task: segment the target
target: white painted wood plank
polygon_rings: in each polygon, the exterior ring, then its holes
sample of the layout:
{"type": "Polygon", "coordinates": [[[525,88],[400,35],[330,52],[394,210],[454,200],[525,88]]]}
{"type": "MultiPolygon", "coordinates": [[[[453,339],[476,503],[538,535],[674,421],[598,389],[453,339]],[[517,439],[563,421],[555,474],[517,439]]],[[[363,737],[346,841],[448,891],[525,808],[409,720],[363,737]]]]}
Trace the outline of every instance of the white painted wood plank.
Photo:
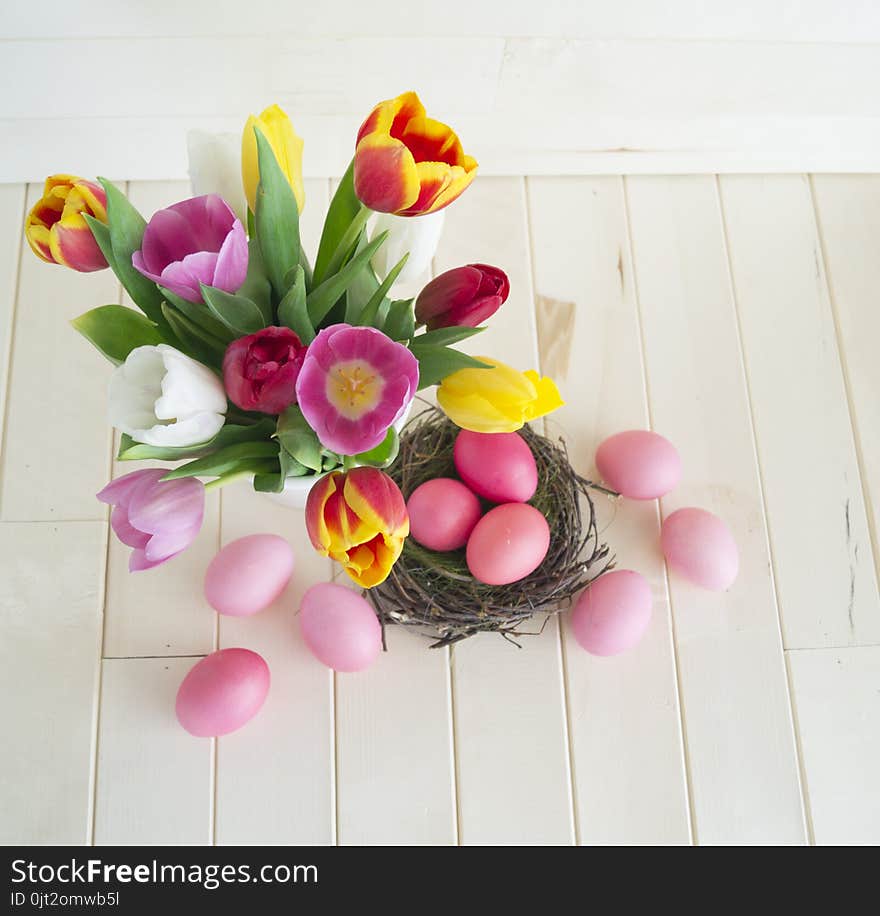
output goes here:
{"type": "MultiPolygon", "coordinates": [[[[608,115],[579,116],[576,110],[559,111],[541,106],[524,119],[518,115],[458,115],[454,109],[439,109],[426,93],[425,102],[458,131],[467,151],[478,158],[481,175],[648,174],[811,172],[868,172],[880,170],[880,117],[794,116],[783,113],[772,116],[649,116],[618,111],[608,115]]],[[[0,166],[0,182],[36,181],[58,168],[57,149],[65,149],[65,169],[80,174],[108,173],[153,180],[181,179],[187,176],[186,135],[190,129],[239,133],[247,109],[219,114],[194,113],[179,117],[123,114],[101,118],[3,118],[0,111],[0,144],[5,151],[0,166]],[[53,144],[44,143],[45,136],[53,136],[53,144]]],[[[344,115],[304,115],[293,111],[297,131],[306,139],[304,174],[315,177],[342,174],[351,159],[355,133],[364,113],[344,115]]]]}
{"type": "Polygon", "coordinates": [[[92,749],[101,625],[105,528],[102,522],[73,522],[65,523],[8,523],[0,525],[0,616],[4,635],[0,643],[0,688],[4,697],[4,727],[9,738],[0,762],[0,793],[3,816],[0,820],[0,842],[7,845],[22,844],[58,845],[87,843],[90,832],[90,799],[93,768],[92,749]]]}
{"type": "Polygon", "coordinates": [[[843,365],[873,543],[875,569],[880,570],[880,401],[880,363],[877,358],[877,342],[880,338],[880,312],[877,308],[877,291],[880,287],[880,262],[877,257],[877,244],[880,237],[880,176],[861,176],[817,175],[812,180],[816,210],[843,365]]]}
{"type": "Polygon", "coordinates": [[[0,185],[0,275],[3,285],[0,295],[0,442],[2,442],[2,433],[6,407],[6,397],[12,341],[13,320],[20,254],[26,245],[23,238],[24,208],[26,189],[25,185],[0,185]]]}
{"type": "MultiPolygon", "coordinates": [[[[637,649],[614,659],[589,656],[572,637],[565,614],[564,643],[579,840],[585,844],[665,844],[690,842],[690,822],[665,567],[656,549],[659,522],[656,502],[614,501],[595,496],[602,532],[616,554],[618,567],[638,570],[650,581],[654,599],[652,624],[637,649]]],[[[541,369],[556,380],[568,404],[553,415],[547,429],[564,436],[573,465],[582,474],[595,476],[593,459],[596,446],[606,436],[627,428],[645,428],[649,425],[643,377],[640,337],[622,187],[620,179],[528,179],[541,369]]]]}
{"type": "MultiPolygon", "coordinates": [[[[380,845],[394,842],[412,845],[454,844],[457,837],[448,650],[428,651],[426,641],[392,627],[386,632],[389,649],[369,671],[354,675],[335,675],[336,716],[338,843],[348,845],[380,845]]],[[[430,268],[422,277],[395,291],[395,295],[413,296],[430,277],[430,268]]],[[[333,581],[352,585],[338,565],[332,564],[333,581]]],[[[330,181],[330,192],[334,194],[339,181],[330,181]]]]}
{"type": "MultiPolygon", "coordinates": [[[[107,481],[110,454],[110,432],[106,420],[106,385],[111,367],[67,322],[93,307],[119,301],[119,284],[110,270],[85,275],[43,262],[28,250],[22,253],[18,292],[3,459],[2,520],[78,520],[101,519],[106,515],[104,506],[94,497],[107,481]]],[[[32,206],[42,194],[42,184],[28,187],[27,207],[32,206]]]]}
{"type": "MultiPolygon", "coordinates": [[[[203,598],[202,581],[204,571],[219,546],[219,493],[213,492],[206,495],[206,510],[202,529],[194,544],[181,555],[155,569],[131,574],[128,570],[129,549],[113,536],[109,545],[104,642],[104,655],[110,657],[196,655],[211,652],[214,643],[217,616],[203,598]]],[[[188,182],[132,182],[127,190],[130,200],[148,220],[156,211],[188,197],[190,193],[188,182]]],[[[164,466],[158,462],[113,461],[112,474],[116,477],[146,467],[164,466]]],[[[123,302],[134,307],[126,293],[123,302]]]]}
{"type": "MultiPolygon", "coordinates": [[[[220,617],[217,623],[220,647],[242,646],[258,652],[267,660],[272,678],[269,696],[258,717],[245,730],[218,739],[216,841],[223,844],[300,843],[334,843],[336,827],[333,675],[312,657],[302,642],[295,616],[303,593],[313,584],[330,578],[330,562],[316,554],[308,540],[302,511],[281,507],[243,481],[222,489],[222,543],[254,533],[273,533],[288,539],[295,553],[295,566],[291,583],[272,607],[251,618],[220,617]]],[[[304,246],[313,262],[328,201],[328,180],[306,181],[306,203],[300,226],[304,246]]]]}
{"type": "Polygon", "coordinates": [[[139,659],[106,659],[103,663],[102,692],[94,839],[97,845],[130,845],[203,844],[209,842],[213,799],[211,772],[212,739],[196,738],[183,731],[175,718],[176,689],[198,658],[143,658],[139,659]]]}
{"type": "Polygon", "coordinates": [[[288,539],[295,553],[295,566],[290,586],[271,607],[249,618],[221,617],[219,621],[220,647],[246,647],[263,655],[271,671],[271,691],[259,715],[239,732],[218,739],[217,772],[217,842],[224,844],[333,844],[335,836],[333,673],[312,657],[301,638],[296,617],[302,595],[312,584],[329,579],[330,562],[316,553],[308,540],[302,511],[279,506],[241,481],[223,489],[222,537],[224,543],[250,534],[273,533],[288,539]]]}
{"type": "Polygon", "coordinates": [[[670,577],[697,843],[801,843],[805,838],[797,762],[750,416],[715,181],[712,177],[626,179],[638,296],[642,318],[650,408],[654,428],[670,438],[681,452],[684,469],[682,483],[661,502],[664,516],[683,506],[696,505],[718,513],[732,528],[740,553],[740,577],[727,594],[705,592],[672,573],[670,577]]]}
{"type": "Polygon", "coordinates": [[[791,651],[787,655],[791,678],[814,838],[816,845],[877,845],[880,841],[880,789],[876,778],[880,767],[880,646],[791,651]]]}
{"type": "Polygon", "coordinates": [[[792,649],[880,642],[880,604],[852,430],[808,181],[802,176],[765,178],[738,176],[721,179],[721,193],[761,467],[763,477],[785,646],[792,649]],[[805,573],[822,570],[819,576],[805,573]]]}
{"type": "MultiPolygon", "coordinates": [[[[467,9],[467,16],[438,15],[435,6],[410,5],[402,16],[399,0],[377,0],[367,6],[354,0],[346,0],[332,7],[292,5],[279,7],[273,0],[255,0],[248,7],[248,32],[317,37],[332,35],[399,36],[401,46],[412,36],[444,37],[464,34],[525,37],[538,36],[614,39],[618,38],[715,39],[743,41],[880,42],[880,26],[873,4],[864,0],[802,0],[796,4],[743,0],[734,6],[721,0],[673,0],[660,6],[650,0],[627,0],[613,4],[595,0],[545,0],[538,17],[532,5],[504,0],[483,0],[467,9]]],[[[60,0],[48,0],[39,18],[25,7],[11,6],[0,30],[0,38],[169,37],[182,34],[213,36],[239,35],[242,29],[242,9],[238,0],[191,0],[183,6],[171,0],[153,0],[148,4],[121,4],[108,0],[86,0],[74,8],[60,0]]]]}
{"type": "Polygon", "coordinates": [[[339,841],[343,845],[454,845],[456,841],[456,810],[448,650],[430,650],[427,638],[393,625],[385,629],[388,649],[366,673],[336,675],[337,716],[339,841]]]}
{"type": "MultiPolygon", "coordinates": [[[[559,631],[556,619],[549,621],[541,636],[525,637],[520,651],[496,634],[467,640],[453,647],[453,695],[458,773],[460,843],[469,844],[543,844],[570,843],[574,840],[573,817],[559,631]]],[[[522,370],[538,367],[523,179],[484,179],[475,183],[448,211],[446,229],[434,264],[436,272],[471,262],[493,263],[508,272],[511,283],[510,298],[489,323],[489,329],[469,342],[471,352],[493,355],[522,370]]]]}

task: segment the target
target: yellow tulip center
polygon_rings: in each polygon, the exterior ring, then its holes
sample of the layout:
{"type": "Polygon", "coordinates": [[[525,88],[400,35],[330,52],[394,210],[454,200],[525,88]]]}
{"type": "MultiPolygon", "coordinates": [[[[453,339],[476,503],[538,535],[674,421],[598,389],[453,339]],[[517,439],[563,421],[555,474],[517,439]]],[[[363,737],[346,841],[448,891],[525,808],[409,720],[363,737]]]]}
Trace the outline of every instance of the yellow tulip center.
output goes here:
{"type": "Polygon", "coordinates": [[[356,420],[379,405],[385,381],[366,360],[355,359],[334,365],[327,375],[326,392],[329,401],[344,418],[352,420],[356,420]]]}

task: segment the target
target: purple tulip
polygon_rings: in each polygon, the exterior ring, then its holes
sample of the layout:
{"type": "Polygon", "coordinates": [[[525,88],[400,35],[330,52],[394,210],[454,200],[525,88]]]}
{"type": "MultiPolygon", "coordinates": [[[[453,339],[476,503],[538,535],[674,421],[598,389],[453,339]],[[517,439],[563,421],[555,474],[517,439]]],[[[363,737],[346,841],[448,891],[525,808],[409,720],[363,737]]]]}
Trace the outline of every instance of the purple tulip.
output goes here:
{"type": "Polygon", "coordinates": [[[192,543],[200,530],[204,516],[205,494],[204,484],[196,478],[181,478],[163,482],[161,478],[168,472],[162,469],[144,469],[127,474],[113,481],[96,495],[99,501],[113,505],[111,526],[121,542],[133,549],[129,562],[130,572],[153,568],[180,553],[192,543]]]}
{"type": "Polygon", "coordinates": [[[241,287],[246,277],[248,262],[247,238],[243,226],[223,199],[214,193],[180,202],[155,213],[146,226],[141,249],[132,255],[132,264],[140,273],[184,299],[193,302],[202,302],[200,283],[233,293],[241,287]]]}

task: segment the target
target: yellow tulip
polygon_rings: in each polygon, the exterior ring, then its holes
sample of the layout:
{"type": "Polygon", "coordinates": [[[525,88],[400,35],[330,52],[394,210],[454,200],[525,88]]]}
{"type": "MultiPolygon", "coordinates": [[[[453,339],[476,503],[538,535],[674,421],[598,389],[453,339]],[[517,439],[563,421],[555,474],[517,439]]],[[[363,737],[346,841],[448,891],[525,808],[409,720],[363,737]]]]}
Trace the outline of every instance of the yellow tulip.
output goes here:
{"type": "Polygon", "coordinates": [[[264,110],[258,117],[249,116],[242,135],[242,175],[244,188],[250,210],[255,211],[256,192],[259,181],[258,152],[254,128],[258,128],[269,142],[273,152],[294,193],[300,214],[304,206],[304,190],[302,172],[303,139],[296,134],[287,114],[277,105],[272,105],[264,110]]]}
{"type": "Polygon", "coordinates": [[[512,432],[519,429],[526,423],[551,412],[564,404],[557,387],[550,378],[540,376],[534,371],[521,372],[493,359],[481,356],[476,358],[492,367],[488,369],[472,368],[459,370],[443,379],[437,391],[437,401],[448,417],[461,428],[482,433],[512,432]]]}

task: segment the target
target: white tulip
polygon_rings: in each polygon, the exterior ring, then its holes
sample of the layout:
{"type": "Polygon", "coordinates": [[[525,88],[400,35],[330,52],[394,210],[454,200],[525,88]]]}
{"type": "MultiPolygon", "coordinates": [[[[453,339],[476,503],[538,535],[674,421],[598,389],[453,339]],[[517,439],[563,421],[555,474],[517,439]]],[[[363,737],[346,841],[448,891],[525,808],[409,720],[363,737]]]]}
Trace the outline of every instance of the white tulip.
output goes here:
{"type": "Polygon", "coordinates": [[[241,136],[231,133],[213,133],[201,130],[190,130],[187,134],[189,172],[193,195],[219,194],[233,210],[243,225],[247,225],[247,207],[242,180],[241,157],[241,136]]]}
{"type": "Polygon", "coordinates": [[[170,346],[161,344],[156,346],[141,346],[131,351],[124,363],[116,368],[110,378],[109,391],[109,419],[111,424],[138,442],[161,447],[180,447],[203,443],[213,438],[224,425],[227,401],[223,384],[208,368],[170,346]]]}
{"type": "Polygon", "coordinates": [[[439,243],[445,218],[445,211],[441,210],[424,216],[412,217],[401,217],[384,213],[377,214],[372,227],[371,239],[387,229],[389,234],[372,259],[371,265],[381,281],[405,254],[409,252],[409,258],[390,291],[391,296],[417,292],[405,288],[418,281],[430,279],[423,276],[429,268],[439,243]]]}

